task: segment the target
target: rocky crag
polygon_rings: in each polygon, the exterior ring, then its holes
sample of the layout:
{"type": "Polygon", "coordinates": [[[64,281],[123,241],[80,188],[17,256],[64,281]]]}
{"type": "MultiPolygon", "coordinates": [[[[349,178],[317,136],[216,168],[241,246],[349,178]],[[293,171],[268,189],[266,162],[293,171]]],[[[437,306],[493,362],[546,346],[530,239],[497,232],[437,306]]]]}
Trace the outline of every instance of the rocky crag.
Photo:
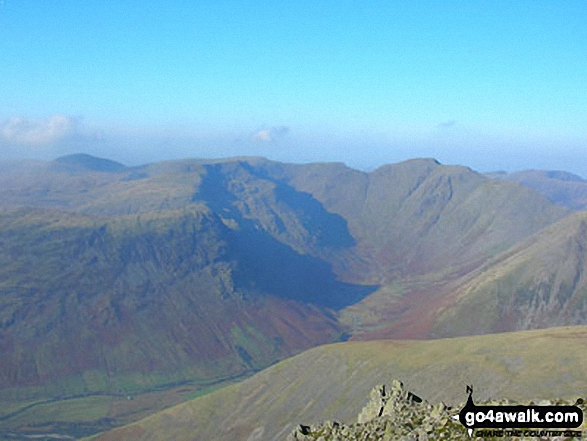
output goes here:
{"type": "MultiPolygon", "coordinates": [[[[552,438],[537,436],[508,437],[496,430],[495,436],[487,436],[486,432],[481,437],[477,431],[470,438],[463,424],[453,418],[465,404],[452,408],[443,403],[431,404],[405,389],[400,381],[394,380],[390,388],[380,384],[371,390],[369,401],[358,416],[357,423],[349,425],[332,421],[309,425],[300,425],[287,437],[287,441],[344,441],[348,440],[361,441],[393,441],[454,440],[530,440],[571,440],[579,438],[561,436],[552,438]]],[[[584,401],[569,402],[561,400],[551,401],[544,400],[537,403],[531,402],[526,404],[553,405],[578,405],[585,413],[587,406],[584,401]]],[[[487,401],[476,403],[486,405],[508,405],[517,404],[507,400],[487,401]]],[[[583,433],[587,428],[585,421],[581,427],[572,431],[583,433]]],[[[529,432],[540,435],[538,430],[529,432]]]]}

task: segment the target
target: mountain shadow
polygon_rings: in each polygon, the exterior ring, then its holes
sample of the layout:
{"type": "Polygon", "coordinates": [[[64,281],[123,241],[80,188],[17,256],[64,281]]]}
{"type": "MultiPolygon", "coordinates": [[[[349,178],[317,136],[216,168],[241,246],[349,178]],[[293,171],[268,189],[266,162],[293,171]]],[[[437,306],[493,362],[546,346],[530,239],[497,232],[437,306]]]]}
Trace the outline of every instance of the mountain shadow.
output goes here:
{"type": "Polygon", "coordinates": [[[222,169],[225,164],[206,165],[206,174],[193,200],[202,201],[226,220],[230,220],[238,226],[233,228],[228,240],[232,255],[237,263],[234,278],[236,287],[246,291],[254,291],[280,298],[284,298],[338,310],[358,302],[379,287],[358,285],[340,282],[328,263],[312,254],[324,248],[335,250],[352,247],[355,243],[346,226],[346,222],[341,216],[327,212],[321,204],[309,194],[300,192],[280,182],[267,180],[253,176],[244,164],[233,165],[231,170],[222,169]],[[301,236],[308,236],[314,249],[295,249],[294,238],[301,236]],[[255,206],[250,205],[250,194],[256,195],[255,206]],[[240,174],[238,182],[231,179],[240,174]],[[242,174],[247,175],[247,179],[242,179],[242,174]]]}
{"type": "Polygon", "coordinates": [[[358,302],[378,288],[374,286],[355,285],[338,281],[329,264],[315,257],[299,254],[291,248],[279,242],[264,231],[256,230],[252,222],[246,221],[240,223],[241,230],[233,234],[230,246],[238,263],[234,276],[236,286],[246,290],[253,290],[277,297],[291,299],[296,301],[339,310],[358,302]]]}

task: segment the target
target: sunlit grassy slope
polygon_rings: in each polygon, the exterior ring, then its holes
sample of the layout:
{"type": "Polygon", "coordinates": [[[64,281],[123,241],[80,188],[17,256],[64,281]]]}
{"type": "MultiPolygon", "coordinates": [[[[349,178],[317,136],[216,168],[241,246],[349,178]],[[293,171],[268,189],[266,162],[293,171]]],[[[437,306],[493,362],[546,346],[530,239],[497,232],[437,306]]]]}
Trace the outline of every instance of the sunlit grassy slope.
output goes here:
{"type": "Polygon", "coordinates": [[[466,400],[465,385],[473,385],[477,399],[512,399],[517,400],[563,398],[572,399],[587,395],[587,327],[575,327],[426,341],[389,341],[349,342],[315,348],[275,365],[240,383],[174,407],[133,424],[98,436],[95,440],[237,440],[256,439],[263,440],[284,439],[296,424],[332,420],[352,422],[366,402],[369,390],[378,383],[389,383],[393,378],[402,380],[408,389],[431,402],[443,400],[449,404],[466,400]]]}

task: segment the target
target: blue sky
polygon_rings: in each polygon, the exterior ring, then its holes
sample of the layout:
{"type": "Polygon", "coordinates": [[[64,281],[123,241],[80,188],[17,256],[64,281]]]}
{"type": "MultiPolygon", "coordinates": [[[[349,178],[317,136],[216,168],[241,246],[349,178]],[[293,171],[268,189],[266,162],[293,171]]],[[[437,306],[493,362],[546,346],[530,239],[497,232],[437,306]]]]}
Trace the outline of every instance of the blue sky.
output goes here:
{"type": "Polygon", "coordinates": [[[148,1],[0,0],[0,159],[27,158],[50,159],[60,154],[83,151],[135,164],[162,159],[243,155],[259,155],[283,161],[343,161],[352,166],[366,168],[419,156],[435,157],[444,163],[459,163],[481,170],[537,168],[566,169],[587,177],[587,164],[583,159],[587,144],[587,0],[549,1],[474,1],[256,1],[148,1]]]}

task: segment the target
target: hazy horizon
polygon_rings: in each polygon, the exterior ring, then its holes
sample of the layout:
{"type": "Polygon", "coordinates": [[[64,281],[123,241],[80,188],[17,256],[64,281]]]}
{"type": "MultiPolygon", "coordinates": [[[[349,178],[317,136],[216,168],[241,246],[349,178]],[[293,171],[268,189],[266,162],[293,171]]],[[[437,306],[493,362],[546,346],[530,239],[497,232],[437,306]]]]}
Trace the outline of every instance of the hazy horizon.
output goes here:
{"type": "Polygon", "coordinates": [[[53,159],[61,155],[82,152],[134,165],[162,160],[195,157],[261,156],[285,162],[340,161],[361,170],[418,157],[432,157],[445,164],[461,164],[480,171],[539,169],[564,170],[587,177],[587,166],[583,160],[587,139],[587,52],[586,1],[573,0],[563,3],[540,1],[449,1],[440,6],[423,2],[298,2],[288,5],[259,0],[240,5],[226,2],[175,2],[171,5],[150,1],[122,4],[108,0],[92,5],[68,1],[56,3],[4,0],[0,4],[0,78],[0,159],[53,159]]]}

